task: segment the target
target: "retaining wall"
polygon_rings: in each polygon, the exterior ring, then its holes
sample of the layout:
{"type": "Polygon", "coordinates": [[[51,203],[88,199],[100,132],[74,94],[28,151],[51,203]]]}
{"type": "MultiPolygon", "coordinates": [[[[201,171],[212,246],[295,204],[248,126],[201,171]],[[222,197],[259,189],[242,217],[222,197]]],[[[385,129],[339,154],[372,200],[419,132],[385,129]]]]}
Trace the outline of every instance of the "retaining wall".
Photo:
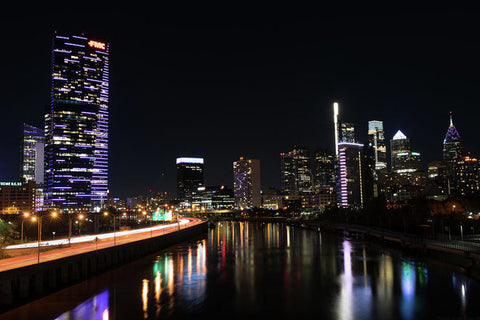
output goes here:
{"type": "Polygon", "coordinates": [[[177,243],[199,235],[207,231],[208,227],[206,222],[167,234],[103,249],[51,261],[42,262],[38,264],[6,271],[0,273],[0,313],[37,298],[91,277],[98,274],[166,248],[177,243]]]}

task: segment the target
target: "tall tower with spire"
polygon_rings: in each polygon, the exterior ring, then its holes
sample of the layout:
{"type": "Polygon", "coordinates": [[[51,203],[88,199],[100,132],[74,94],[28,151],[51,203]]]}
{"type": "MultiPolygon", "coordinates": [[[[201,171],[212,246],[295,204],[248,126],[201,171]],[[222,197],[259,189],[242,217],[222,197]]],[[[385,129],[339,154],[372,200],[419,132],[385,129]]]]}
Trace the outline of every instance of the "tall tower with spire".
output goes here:
{"type": "Polygon", "coordinates": [[[453,118],[452,111],[450,111],[450,124],[446,133],[443,143],[443,161],[452,161],[462,157],[463,154],[461,140],[460,136],[456,128],[453,123],[453,118]]]}

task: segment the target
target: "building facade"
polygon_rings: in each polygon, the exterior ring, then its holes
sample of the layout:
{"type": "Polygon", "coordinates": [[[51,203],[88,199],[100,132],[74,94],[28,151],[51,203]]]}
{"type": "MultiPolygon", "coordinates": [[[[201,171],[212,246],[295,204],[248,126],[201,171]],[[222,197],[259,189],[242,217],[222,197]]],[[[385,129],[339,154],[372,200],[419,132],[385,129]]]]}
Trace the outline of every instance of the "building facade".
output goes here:
{"type": "Polygon", "coordinates": [[[92,210],[99,211],[106,201],[108,192],[108,122],[109,88],[109,43],[95,40],[81,35],[63,35],[55,34],[53,43],[51,103],[45,115],[45,195],[47,207],[76,211],[92,210]]]}
{"type": "Polygon", "coordinates": [[[421,157],[420,153],[411,150],[410,141],[399,129],[390,141],[391,157],[391,170],[387,173],[383,173],[379,175],[379,183],[381,190],[388,202],[394,203],[411,199],[423,194],[426,184],[426,176],[421,166],[421,157]]]}
{"type": "Polygon", "coordinates": [[[24,124],[23,130],[22,153],[22,170],[21,177],[23,182],[34,181],[38,184],[44,184],[44,130],[36,127],[24,124]]]}
{"type": "Polygon", "coordinates": [[[281,153],[281,169],[282,189],[284,194],[289,195],[293,195],[304,194],[313,192],[313,178],[310,163],[310,156],[308,148],[299,146],[293,146],[292,150],[286,153],[281,153]]]}
{"type": "Polygon", "coordinates": [[[339,175],[337,197],[338,205],[343,208],[359,209],[363,207],[364,203],[364,191],[363,170],[362,166],[363,162],[363,144],[356,143],[340,142],[338,146],[339,148],[339,175]]]}
{"type": "Polygon", "coordinates": [[[25,124],[24,125],[23,129],[21,171],[21,180],[24,182],[34,181],[36,183],[35,200],[35,206],[34,211],[39,211],[43,210],[44,204],[44,191],[43,187],[44,183],[44,157],[45,139],[43,130],[36,127],[25,124]]]}
{"type": "Polygon", "coordinates": [[[387,152],[385,139],[384,135],[383,122],[381,121],[373,120],[368,122],[368,137],[369,143],[373,149],[374,153],[375,169],[376,172],[387,172],[387,152]]]}
{"type": "Polygon", "coordinates": [[[340,136],[340,141],[343,142],[350,143],[354,143],[356,142],[355,129],[354,125],[352,123],[342,122],[341,121],[341,126],[340,131],[341,129],[340,136]]]}
{"type": "Polygon", "coordinates": [[[177,179],[177,199],[186,205],[191,205],[194,196],[198,193],[199,189],[204,187],[204,158],[186,157],[180,157],[176,159],[177,179]]]}
{"type": "Polygon", "coordinates": [[[0,182],[0,214],[19,214],[27,212],[32,214],[35,209],[35,198],[36,184],[33,180],[28,182],[0,182]]]}
{"type": "Polygon", "coordinates": [[[256,159],[249,159],[242,157],[238,160],[233,162],[234,193],[234,195],[237,207],[249,209],[252,208],[260,208],[261,204],[261,193],[260,170],[260,160],[256,159]]]}
{"type": "Polygon", "coordinates": [[[443,143],[443,147],[442,152],[444,161],[449,162],[454,161],[458,159],[463,156],[462,143],[461,138],[456,128],[453,123],[453,116],[451,111],[450,114],[450,124],[447,130],[443,143]]]}
{"type": "Polygon", "coordinates": [[[463,196],[470,195],[478,195],[480,186],[479,183],[479,166],[478,159],[469,156],[465,156],[456,159],[454,165],[455,183],[454,187],[457,195],[463,196]]]}

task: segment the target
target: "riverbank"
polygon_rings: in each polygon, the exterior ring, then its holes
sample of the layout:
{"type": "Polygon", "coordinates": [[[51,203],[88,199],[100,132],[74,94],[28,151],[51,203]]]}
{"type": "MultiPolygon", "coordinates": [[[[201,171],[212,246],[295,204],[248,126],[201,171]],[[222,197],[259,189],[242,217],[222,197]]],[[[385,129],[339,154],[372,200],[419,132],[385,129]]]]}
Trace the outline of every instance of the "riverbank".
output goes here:
{"type": "Polygon", "coordinates": [[[280,217],[247,217],[249,218],[232,219],[256,222],[272,222],[285,223],[291,226],[299,228],[310,229],[335,234],[348,235],[358,237],[365,240],[386,245],[399,251],[417,260],[465,274],[472,278],[480,281],[480,244],[464,241],[459,241],[443,239],[433,239],[410,234],[395,232],[386,229],[374,228],[366,226],[324,221],[313,221],[280,217]]]}

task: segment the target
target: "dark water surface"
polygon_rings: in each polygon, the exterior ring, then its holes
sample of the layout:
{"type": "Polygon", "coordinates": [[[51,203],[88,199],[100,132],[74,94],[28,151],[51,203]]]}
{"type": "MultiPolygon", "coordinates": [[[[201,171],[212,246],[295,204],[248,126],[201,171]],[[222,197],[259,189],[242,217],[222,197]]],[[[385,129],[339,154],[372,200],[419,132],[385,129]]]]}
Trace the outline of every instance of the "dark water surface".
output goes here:
{"type": "Polygon", "coordinates": [[[316,319],[480,319],[480,289],[479,282],[457,273],[403,256],[401,252],[373,243],[311,230],[297,229],[278,223],[221,222],[204,237],[177,245],[150,257],[144,258],[1,315],[0,319],[152,319],[175,318],[181,319],[207,316],[211,318],[316,319]]]}

